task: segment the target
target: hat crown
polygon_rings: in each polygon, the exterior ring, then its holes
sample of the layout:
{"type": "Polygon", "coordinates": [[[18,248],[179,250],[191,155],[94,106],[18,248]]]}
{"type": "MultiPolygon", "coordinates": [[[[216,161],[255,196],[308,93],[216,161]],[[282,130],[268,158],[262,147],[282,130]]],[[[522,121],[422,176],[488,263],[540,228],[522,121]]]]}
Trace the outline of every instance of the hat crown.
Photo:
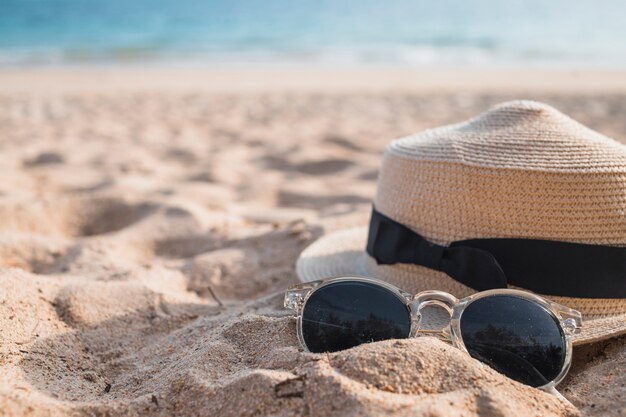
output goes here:
{"type": "Polygon", "coordinates": [[[427,131],[392,142],[385,151],[375,202],[377,209],[433,241],[444,244],[463,239],[505,237],[530,238],[622,246],[626,246],[626,146],[583,126],[550,106],[532,101],[515,101],[504,103],[469,121],[427,131]]]}
{"type": "Polygon", "coordinates": [[[626,172],[626,146],[586,127],[548,105],[539,102],[519,100],[503,103],[476,117],[464,122],[433,129],[397,140],[390,144],[387,151],[415,159],[454,162],[486,167],[563,172],[595,171],[610,172],[626,172]]]}

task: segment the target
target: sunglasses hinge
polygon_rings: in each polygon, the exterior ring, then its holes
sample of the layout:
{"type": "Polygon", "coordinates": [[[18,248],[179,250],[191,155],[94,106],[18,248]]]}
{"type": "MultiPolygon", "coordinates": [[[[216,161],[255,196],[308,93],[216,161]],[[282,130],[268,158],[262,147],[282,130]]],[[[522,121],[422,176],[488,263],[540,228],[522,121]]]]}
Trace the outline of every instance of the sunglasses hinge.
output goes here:
{"type": "Polygon", "coordinates": [[[305,289],[296,289],[290,290],[285,293],[284,302],[284,307],[290,309],[294,311],[298,311],[303,304],[306,296],[311,290],[307,288],[305,289]]]}

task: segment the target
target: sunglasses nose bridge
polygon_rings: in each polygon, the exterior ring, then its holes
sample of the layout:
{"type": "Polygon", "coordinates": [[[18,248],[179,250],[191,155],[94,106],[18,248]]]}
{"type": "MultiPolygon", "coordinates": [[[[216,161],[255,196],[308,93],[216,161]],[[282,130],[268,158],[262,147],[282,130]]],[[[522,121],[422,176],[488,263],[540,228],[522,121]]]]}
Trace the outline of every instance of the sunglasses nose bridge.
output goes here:
{"type": "Polygon", "coordinates": [[[422,335],[434,336],[446,341],[450,341],[451,337],[450,330],[450,322],[453,312],[453,307],[458,303],[458,299],[450,294],[440,291],[426,291],[416,294],[410,304],[412,315],[412,329],[411,333],[412,337],[416,337],[422,335]],[[435,306],[443,308],[449,315],[447,324],[440,328],[436,329],[431,329],[423,328],[422,317],[422,310],[430,306],[435,306]]]}
{"type": "Polygon", "coordinates": [[[450,294],[442,291],[431,290],[429,291],[424,291],[417,294],[413,297],[412,304],[417,304],[417,307],[426,303],[437,304],[441,306],[451,313],[453,308],[459,301],[457,298],[450,294]]]}

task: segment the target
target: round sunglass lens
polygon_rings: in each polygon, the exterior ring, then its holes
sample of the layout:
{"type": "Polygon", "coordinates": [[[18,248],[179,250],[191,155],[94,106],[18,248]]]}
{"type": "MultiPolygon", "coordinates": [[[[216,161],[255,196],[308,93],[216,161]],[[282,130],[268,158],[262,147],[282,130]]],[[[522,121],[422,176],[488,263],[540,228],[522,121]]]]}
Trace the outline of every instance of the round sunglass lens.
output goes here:
{"type": "Polygon", "coordinates": [[[396,338],[406,338],[410,335],[411,322],[410,313],[404,301],[391,291],[381,286],[366,282],[352,281],[340,281],[323,286],[312,293],[305,304],[302,315],[302,334],[307,347],[312,352],[332,352],[345,349],[365,343],[396,338]]]}
{"type": "Polygon", "coordinates": [[[495,295],[478,299],[470,303],[463,312],[460,321],[462,339],[471,356],[489,365],[498,371],[513,379],[534,387],[540,387],[554,380],[564,367],[566,355],[566,345],[564,333],[556,318],[547,310],[538,304],[524,298],[508,295],[495,295]]]}

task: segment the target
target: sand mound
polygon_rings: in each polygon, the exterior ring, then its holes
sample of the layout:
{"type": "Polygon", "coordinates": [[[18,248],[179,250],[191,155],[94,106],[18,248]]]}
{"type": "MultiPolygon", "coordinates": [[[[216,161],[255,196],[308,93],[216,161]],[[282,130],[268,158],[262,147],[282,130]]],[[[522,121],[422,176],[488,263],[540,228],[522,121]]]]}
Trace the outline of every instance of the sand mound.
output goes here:
{"type": "Polygon", "coordinates": [[[45,398],[45,411],[63,412],[69,409],[128,414],[147,412],[158,415],[183,414],[228,415],[301,415],[306,409],[310,415],[398,412],[400,416],[427,412],[433,415],[444,415],[453,410],[463,410],[468,415],[506,415],[515,410],[528,409],[531,416],[540,403],[543,415],[575,415],[575,410],[554,397],[511,381],[447,344],[431,338],[377,343],[330,355],[305,354],[298,350],[293,319],[278,312],[280,298],[275,296],[243,305],[222,306],[197,299],[168,301],[161,295],[133,282],[81,282],[77,279],[53,287],[36,276],[16,270],[2,272],[2,281],[8,291],[2,300],[2,327],[14,329],[3,334],[3,357],[8,371],[2,379],[4,389],[3,404],[15,412],[45,398]],[[18,315],[26,305],[30,313],[27,317],[18,315]]]}
{"type": "MultiPolygon", "coordinates": [[[[463,416],[569,416],[578,413],[572,406],[548,394],[517,384],[441,341],[428,338],[377,343],[330,355],[307,354],[299,350],[293,321],[282,308],[282,290],[295,282],[294,263],[300,251],[323,233],[366,223],[381,150],[388,139],[431,125],[462,119],[503,98],[485,96],[465,97],[461,107],[455,97],[358,96],[304,95],[210,96],[175,93],[84,95],[43,97],[0,95],[0,126],[4,180],[0,185],[0,416],[94,415],[323,416],[338,415],[463,416]],[[62,115],[47,110],[63,107],[62,115]]],[[[564,393],[588,414],[624,413],[623,374],[625,342],[615,341],[578,352],[572,376],[563,386],[564,393]]],[[[625,100],[619,97],[602,101],[610,114],[623,113],[625,100]]],[[[585,114],[582,100],[569,98],[561,104],[585,114]]]]}

